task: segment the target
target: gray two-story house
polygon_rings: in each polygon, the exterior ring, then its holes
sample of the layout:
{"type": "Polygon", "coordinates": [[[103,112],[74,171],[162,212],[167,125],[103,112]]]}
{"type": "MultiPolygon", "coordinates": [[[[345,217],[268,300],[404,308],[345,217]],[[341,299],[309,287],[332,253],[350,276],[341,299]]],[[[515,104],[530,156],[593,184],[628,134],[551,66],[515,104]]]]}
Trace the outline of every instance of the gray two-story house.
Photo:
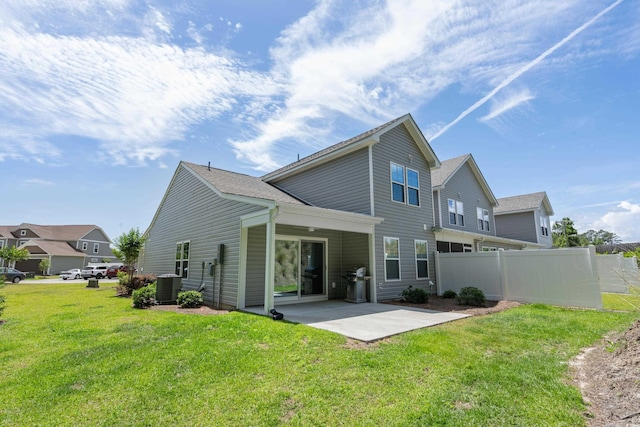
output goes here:
{"type": "Polygon", "coordinates": [[[554,245],[551,231],[550,216],[555,214],[545,191],[534,193],[502,198],[498,199],[498,207],[494,210],[496,225],[496,232],[498,236],[532,242],[537,244],[544,248],[550,248],[554,245]]]}
{"type": "Polygon", "coordinates": [[[499,203],[483,175],[471,153],[454,158],[442,161],[441,167],[432,172],[432,184],[435,214],[435,224],[433,228],[437,241],[436,245],[437,251],[442,253],[459,252],[493,251],[501,249],[508,250],[535,249],[543,247],[537,241],[531,240],[527,241],[509,236],[498,236],[496,230],[496,220],[494,212],[500,207],[499,203]]]}
{"type": "Polygon", "coordinates": [[[49,274],[56,274],[72,268],[81,268],[91,262],[101,262],[105,260],[116,262],[117,260],[111,248],[109,238],[102,228],[95,225],[42,225],[25,223],[15,226],[0,226],[0,248],[14,246],[27,249],[29,253],[29,259],[17,262],[15,266],[18,270],[26,272],[39,272],[39,265],[42,259],[47,259],[50,263],[49,274]]]}
{"type": "Polygon", "coordinates": [[[440,162],[411,116],[407,114],[355,137],[339,143],[261,177],[254,177],[181,161],[145,235],[147,239],[140,264],[144,272],[158,274],[175,273],[183,277],[183,290],[204,287],[205,302],[216,306],[239,308],[262,305],[266,313],[277,305],[331,299],[345,298],[349,277],[357,268],[365,267],[368,284],[368,300],[374,301],[397,298],[409,285],[429,290],[435,281],[434,252],[436,248],[433,199],[431,191],[431,171],[439,167],[440,162]]]}

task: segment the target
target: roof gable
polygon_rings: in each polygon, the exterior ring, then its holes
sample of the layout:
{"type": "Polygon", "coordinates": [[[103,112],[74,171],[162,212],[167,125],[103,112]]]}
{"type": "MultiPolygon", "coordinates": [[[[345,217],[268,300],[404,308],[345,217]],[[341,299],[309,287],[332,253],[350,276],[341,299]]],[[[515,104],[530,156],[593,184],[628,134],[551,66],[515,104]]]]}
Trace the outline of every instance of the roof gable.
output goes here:
{"type": "Polygon", "coordinates": [[[38,253],[38,251],[30,250],[28,248],[40,248],[45,253],[49,255],[60,256],[64,256],[83,257],[86,255],[82,252],[77,250],[65,242],[61,241],[37,240],[29,240],[19,247],[26,248],[31,253],[38,253]]]}
{"type": "Polygon", "coordinates": [[[17,226],[11,227],[11,231],[14,235],[18,235],[18,231],[22,229],[29,229],[41,239],[64,241],[75,241],[79,240],[97,228],[104,235],[105,241],[109,241],[108,237],[101,228],[95,225],[88,224],[86,225],[42,225],[26,223],[23,223],[17,226]]]}
{"type": "Polygon", "coordinates": [[[537,209],[543,205],[549,216],[553,215],[554,213],[548,198],[546,192],[537,192],[528,194],[507,197],[498,199],[499,206],[494,209],[495,215],[519,212],[530,211],[537,209]]]}
{"type": "Polygon", "coordinates": [[[440,167],[440,162],[435,153],[418,127],[413,118],[409,113],[390,121],[377,127],[364,132],[356,136],[333,145],[267,174],[261,178],[266,182],[278,179],[316,165],[332,160],[377,142],[379,142],[381,135],[400,125],[404,125],[420,149],[431,168],[436,168],[440,167]]]}
{"type": "Polygon", "coordinates": [[[466,154],[458,157],[442,161],[440,168],[433,170],[431,175],[432,179],[432,186],[433,190],[444,189],[447,183],[460,169],[464,164],[468,164],[480,186],[490,202],[494,207],[498,205],[498,201],[492,191],[474,159],[471,154],[466,154]]]}

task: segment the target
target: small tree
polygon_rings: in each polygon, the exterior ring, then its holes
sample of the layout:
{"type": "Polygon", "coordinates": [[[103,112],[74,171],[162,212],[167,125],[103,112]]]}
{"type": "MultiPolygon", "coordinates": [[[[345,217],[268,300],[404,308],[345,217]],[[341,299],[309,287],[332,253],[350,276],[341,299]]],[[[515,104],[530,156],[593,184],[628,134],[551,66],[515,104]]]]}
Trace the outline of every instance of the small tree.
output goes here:
{"type": "Polygon", "coordinates": [[[559,221],[555,222],[552,229],[553,247],[573,247],[580,246],[580,238],[577,231],[574,226],[574,222],[570,218],[566,217],[559,221]]]}
{"type": "Polygon", "coordinates": [[[130,286],[132,284],[133,278],[134,267],[137,262],[138,257],[146,239],[141,235],[139,229],[132,229],[128,233],[124,233],[114,239],[114,244],[122,259],[128,267],[129,279],[130,286]]]}
{"type": "Polygon", "coordinates": [[[15,246],[10,247],[4,247],[0,249],[0,258],[3,262],[2,264],[7,267],[11,267],[18,261],[23,261],[28,259],[30,254],[26,248],[18,248],[15,246]]]}
{"type": "Polygon", "coordinates": [[[39,270],[42,272],[43,276],[47,275],[47,273],[51,265],[51,263],[49,259],[47,258],[43,259],[42,259],[39,264],[39,270]]]}

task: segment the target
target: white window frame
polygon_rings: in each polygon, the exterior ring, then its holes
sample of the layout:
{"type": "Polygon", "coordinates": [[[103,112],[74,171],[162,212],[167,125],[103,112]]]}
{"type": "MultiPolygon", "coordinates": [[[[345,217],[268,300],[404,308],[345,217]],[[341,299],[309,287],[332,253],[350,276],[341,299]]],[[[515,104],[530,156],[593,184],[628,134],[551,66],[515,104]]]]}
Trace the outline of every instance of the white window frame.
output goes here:
{"type": "Polygon", "coordinates": [[[21,229],[20,232],[20,236],[26,236],[27,234],[27,230],[25,229],[21,229]]]}
{"type": "Polygon", "coordinates": [[[419,173],[417,170],[406,168],[406,192],[407,190],[406,201],[407,205],[416,207],[420,207],[420,178],[419,173]],[[409,180],[409,172],[415,173],[417,178],[417,186],[410,185],[409,180]],[[411,203],[409,195],[410,190],[415,190],[417,194],[417,204],[411,203]]]}
{"type": "Polygon", "coordinates": [[[414,242],[415,257],[416,277],[417,280],[425,280],[429,279],[429,270],[428,247],[428,241],[416,239],[414,242]],[[428,276],[423,277],[419,276],[418,262],[426,262],[427,267],[426,271],[428,276]],[[419,256],[418,251],[418,244],[424,244],[426,249],[425,250],[425,256],[419,256]]]}
{"type": "Polygon", "coordinates": [[[400,239],[395,237],[383,237],[384,264],[385,282],[394,282],[401,281],[401,272],[400,249],[400,239]],[[394,278],[390,279],[388,278],[387,265],[387,261],[397,261],[398,278],[394,278]],[[387,241],[397,241],[397,257],[389,257],[387,251],[387,241]]]}
{"type": "Polygon", "coordinates": [[[486,209],[479,207],[477,207],[477,212],[478,230],[485,231],[490,231],[489,211],[486,209]]]}
{"type": "Polygon", "coordinates": [[[549,221],[548,217],[542,216],[540,216],[540,220],[541,232],[543,236],[549,236],[549,221]]]}
{"type": "Polygon", "coordinates": [[[88,242],[82,242],[82,250],[84,251],[88,250],[88,242]]]}
{"type": "Polygon", "coordinates": [[[175,264],[176,262],[174,273],[183,278],[188,279],[189,271],[189,264],[191,248],[190,247],[190,240],[176,242],[176,253],[175,264]],[[186,258],[184,249],[186,243],[188,246],[186,258]],[[178,245],[180,245],[180,253],[178,258],[178,245]],[[186,267],[184,266],[186,261],[186,267]]]}
{"type": "Polygon", "coordinates": [[[405,167],[396,163],[392,162],[390,164],[390,170],[391,192],[391,200],[394,202],[404,204],[406,203],[406,184],[405,167]],[[395,200],[394,184],[402,187],[402,196],[403,200],[395,200]],[[402,182],[394,179],[394,167],[400,168],[402,171],[402,182]]]}
{"type": "Polygon", "coordinates": [[[93,253],[99,253],[100,244],[98,243],[94,243],[93,249],[93,253]]]}
{"type": "Polygon", "coordinates": [[[464,221],[464,203],[458,200],[449,198],[448,201],[448,212],[449,224],[458,226],[463,227],[465,226],[464,221]],[[454,222],[451,221],[451,216],[452,212],[454,215],[454,222]],[[452,208],[452,201],[453,203],[453,211],[452,208]]]}
{"type": "Polygon", "coordinates": [[[0,240],[0,248],[1,250],[4,246],[4,240],[0,240]]]}

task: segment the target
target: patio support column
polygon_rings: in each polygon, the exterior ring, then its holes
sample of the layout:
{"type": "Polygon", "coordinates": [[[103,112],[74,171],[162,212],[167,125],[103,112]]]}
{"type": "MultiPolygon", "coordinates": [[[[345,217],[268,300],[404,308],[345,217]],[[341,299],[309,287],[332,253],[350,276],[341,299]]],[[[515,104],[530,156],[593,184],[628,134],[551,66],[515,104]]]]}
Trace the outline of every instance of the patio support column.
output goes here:
{"type": "Polygon", "coordinates": [[[264,290],[265,288],[264,303],[264,314],[268,315],[270,309],[274,308],[274,279],[275,257],[275,217],[277,213],[277,208],[270,211],[270,218],[266,225],[266,236],[265,259],[265,283],[264,290]]]}
{"type": "Polygon", "coordinates": [[[369,274],[370,277],[369,284],[370,302],[377,303],[377,280],[376,267],[375,244],[375,237],[374,233],[369,233],[368,237],[369,249],[369,263],[371,271],[369,274]]]}

